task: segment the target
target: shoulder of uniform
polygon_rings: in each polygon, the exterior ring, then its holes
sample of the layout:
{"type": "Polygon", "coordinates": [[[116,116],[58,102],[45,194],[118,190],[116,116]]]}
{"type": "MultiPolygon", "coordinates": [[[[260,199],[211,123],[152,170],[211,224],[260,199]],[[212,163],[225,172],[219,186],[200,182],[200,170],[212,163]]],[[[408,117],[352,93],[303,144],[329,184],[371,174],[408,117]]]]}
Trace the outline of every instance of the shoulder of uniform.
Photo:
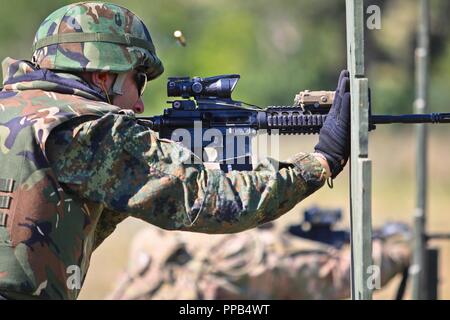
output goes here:
{"type": "Polygon", "coordinates": [[[83,98],[75,99],[72,104],[63,105],[60,107],[66,108],[75,113],[80,115],[87,114],[98,114],[100,115],[108,113],[112,113],[123,114],[123,110],[118,107],[104,102],[91,100],[83,98]]]}

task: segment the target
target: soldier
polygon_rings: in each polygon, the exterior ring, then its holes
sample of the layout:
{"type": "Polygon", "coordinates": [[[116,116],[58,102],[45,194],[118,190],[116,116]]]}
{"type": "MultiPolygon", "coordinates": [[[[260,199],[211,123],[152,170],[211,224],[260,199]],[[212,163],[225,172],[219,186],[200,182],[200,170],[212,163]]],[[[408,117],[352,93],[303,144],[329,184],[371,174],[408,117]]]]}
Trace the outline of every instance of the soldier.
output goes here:
{"type": "MultiPolygon", "coordinates": [[[[132,243],[128,268],[120,277],[118,282],[107,299],[215,299],[344,299],[350,297],[350,249],[348,244],[341,249],[331,245],[298,237],[277,228],[258,228],[237,234],[208,236],[179,233],[174,235],[155,228],[146,228],[136,235],[132,243]]],[[[411,254],[409,233],[393,224],[387,224],[385,230],[390,233],[373,241],[373,254],[374,264],[380,267],[380,274],[374,272],[374,290],[377,285],[384,286],[397,274],[407,272],[410,262],[411,254]],[[393,234],[387,229],[395,227],[393,234]]]]}
{"type": "Polygon", "coordinates": [[[348,72],[341,72],[335,102],[322,130],[314,153],[298,153],[286,161],[264,160],[252,171],[228,172],[208,169],[202,164],[187,163],[193,153],[172,141],[159,139],[155,133],[138,122],[134,114],[143,112],[144,106],[141,98],[147,82],[163,74],[163,65],[157,56],[150,34],[142,20],[127,9],[117,5],[98,2],[84,2],[65,6],[49,15],[41,24],[35,37],[31,62],[7,58],[2,62],[4,87],[0,94],[0,272],[0,295],[9,299],[76,299],[85,278],[92,252],[114,229],[117,224],[128,216],[136,217],[164,229],[192,231],[206,233],[233,233],[249,229],[279,217],[322,186],[328,177],[335,178],[347,163],[349,148],[349,85],[348,72]]]}

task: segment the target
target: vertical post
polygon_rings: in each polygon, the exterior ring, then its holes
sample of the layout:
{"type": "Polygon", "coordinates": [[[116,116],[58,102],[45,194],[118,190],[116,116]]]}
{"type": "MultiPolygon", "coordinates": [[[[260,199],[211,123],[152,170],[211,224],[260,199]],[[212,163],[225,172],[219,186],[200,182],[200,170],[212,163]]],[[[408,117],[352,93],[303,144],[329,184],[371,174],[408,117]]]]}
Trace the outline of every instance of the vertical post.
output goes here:
{"type": "Polygon", "coordinates": [[[425,256],[426,268],[425,267],[426,272],[424,276],[425,279],[426,295],[424,298],[427,300],[438,300],[438,295],[439,273],[439,248],[433,248],[427,247],[425,252],[426,252],[425,256]]]}
{"type": "MultiPolygon", "coordinates": [[[[427,128],[425,124],[416,124],[416,207],[414,217],[414,249],[412,273],[412,291],[413,299],[424,299],[427,295],[426,274],[425,270],[426,266],[426,248],[427,244],[426,233],[426,204],[427,182],[427,128]]],[[[428,113],[428,68],[429,36],[429,0],[419,0],[419,21],[417,43],[417,47],[415,51],[415,63],[416,70],[415,74],[416,84],[416,98],[414,104],[414,113],[428,113]]]]}
{"type": "Polygon", "coordinates": [[[347,40],[347,56],[351,82],[351,156],[350,160],[351,228],[351,241],[352,263],[351,284],[352,300],[372,299],[372,289],[370,279],[370,273],[372,262],[372,240],[371,217],[371,162],[368,157],[369,100],[368,81],[365,77],[364,58],[364,5],[363,0],[346,0],[347,40]]]}

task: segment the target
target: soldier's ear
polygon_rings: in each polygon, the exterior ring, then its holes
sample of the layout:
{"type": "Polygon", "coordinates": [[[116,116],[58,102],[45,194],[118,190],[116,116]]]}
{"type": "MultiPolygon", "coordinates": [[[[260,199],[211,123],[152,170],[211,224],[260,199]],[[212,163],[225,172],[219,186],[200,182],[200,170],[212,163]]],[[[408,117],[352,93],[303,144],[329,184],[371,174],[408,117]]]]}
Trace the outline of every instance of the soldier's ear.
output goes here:
{"type": "Polygon", "coordinates": [[[112,85],[114,81],[114,77],[112,74],[105,72],[92,72],[91,75],[91,83],[107,91],[109,91],[109,90],[112,85]]]}
{"type": "Polygon", "coordinates": [[[105,73],[98,73],[98,77],[101,81],[106,82],[107,78],[107,74],[105,73]]]}

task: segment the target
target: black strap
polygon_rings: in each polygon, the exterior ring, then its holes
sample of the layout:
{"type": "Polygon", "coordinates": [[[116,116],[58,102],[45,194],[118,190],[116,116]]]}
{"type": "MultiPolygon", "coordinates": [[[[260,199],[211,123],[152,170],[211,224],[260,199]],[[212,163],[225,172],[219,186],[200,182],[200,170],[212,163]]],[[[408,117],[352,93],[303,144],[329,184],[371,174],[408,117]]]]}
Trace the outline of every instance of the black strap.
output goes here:
{"type": "Polygon", "coordinates": [[[406,290],[406,286],[408,281],[409,273],[409,268],[405,268],[402,273],[402,278],[400,283],[397,289],[395,300],[401,300],[405,297],[404,296],[406,290]]]}
{"type": "Polygon", "coordinates": [[[33,45],[33,51],[37,50],[44,47],[55,44],[68,43],[98,42],[106,42],[120,44],[128,46],[133,46],[142,48],[148,50],[153,53],[155,53],[155,49],[153,43],[149,41],[139,38],[131,36],[128,34],[122,35],[106,33],[92,33],[74,32],[72,33],[66,33],[58,34],[46,37],[39,40],[33,45]]]}

